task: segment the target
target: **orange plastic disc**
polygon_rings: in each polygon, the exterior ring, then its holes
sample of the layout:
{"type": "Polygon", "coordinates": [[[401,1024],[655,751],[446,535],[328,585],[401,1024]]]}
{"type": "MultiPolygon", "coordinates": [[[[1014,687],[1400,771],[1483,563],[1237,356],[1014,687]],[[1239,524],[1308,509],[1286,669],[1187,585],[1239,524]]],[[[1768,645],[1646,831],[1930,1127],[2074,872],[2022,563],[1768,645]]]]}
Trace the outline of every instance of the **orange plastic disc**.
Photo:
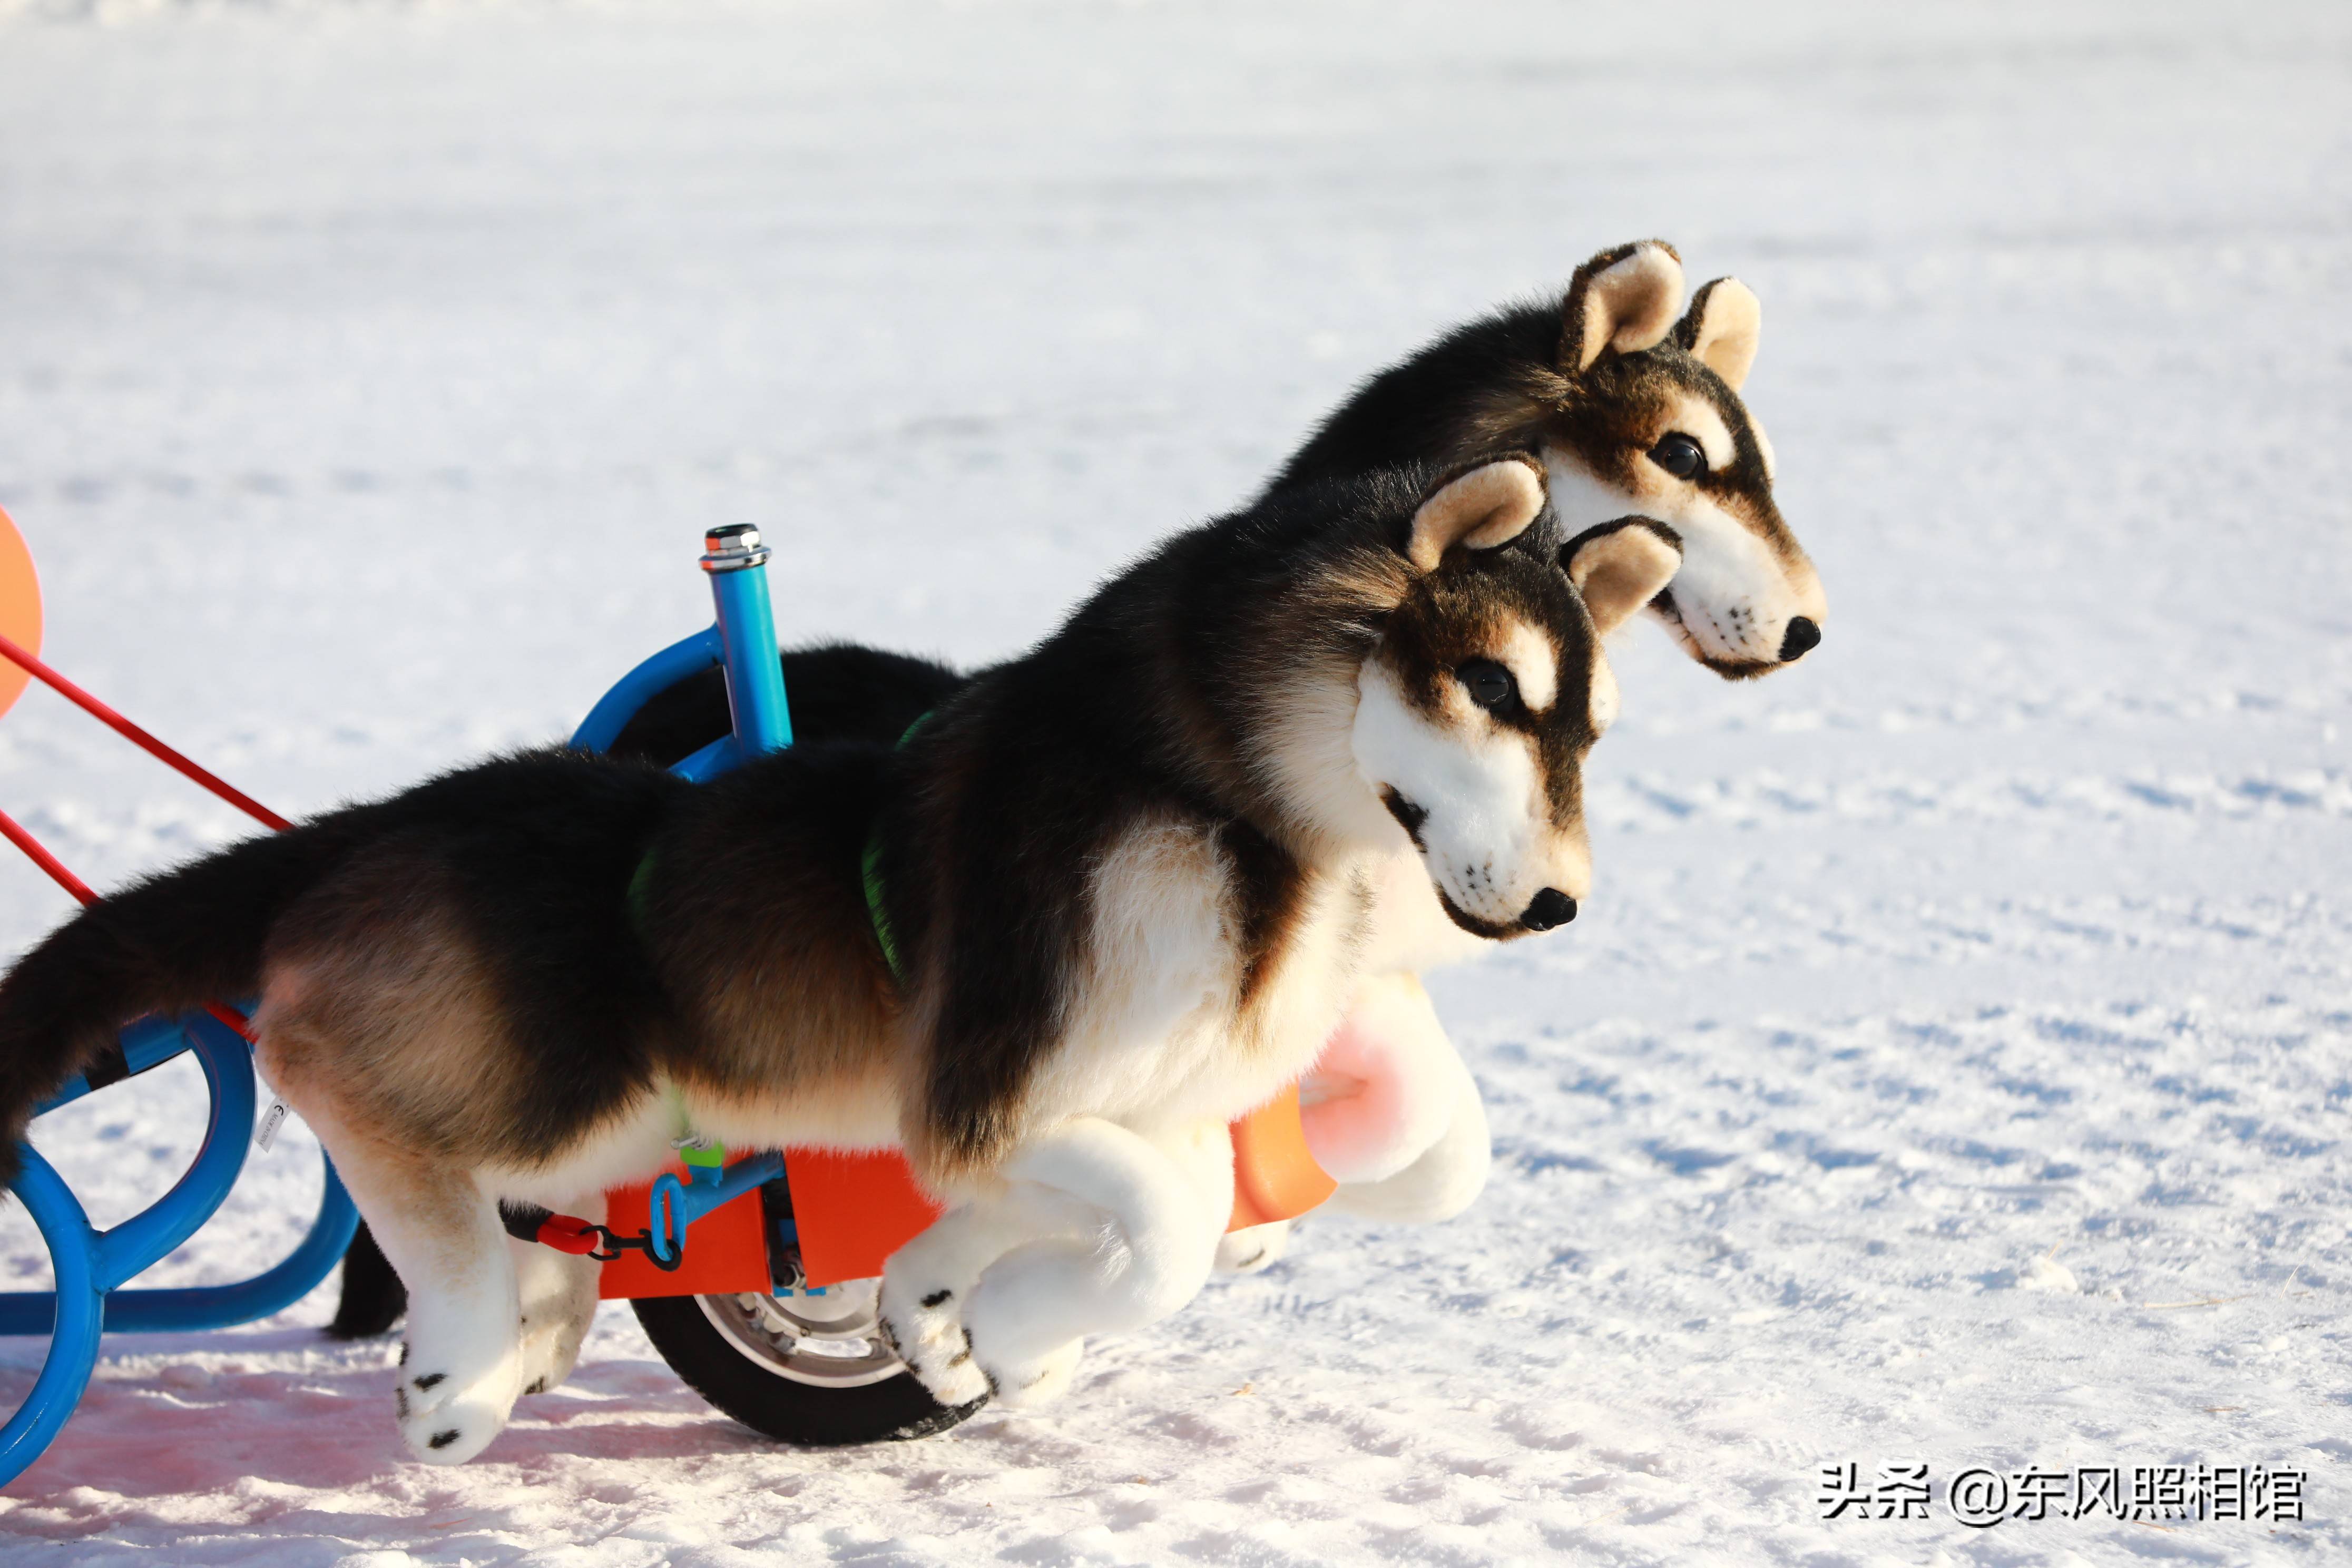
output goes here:
{"type": "Polygon", "coordinates": [[[1297,1216],[1320,1205],[1335,1192],[1339,1184],[1317,1163],[1304,1136],[1297,1085],[1294,1083],[1267,1104],[1230,1125],[1234,1150],[1234,1202],[1228,1230],[1238,1230],[1297,1216]]]}
{"type": "MultiPolygon", "coordinates": [[[[41,647],[43,623],[39,582],[29,550],[5,510],[0,510],[0,633],[28,651],[37,654],[41,647]]],[[[0,714],[4,714],[19,698],[30,679],[28,673],[13,662],[0,658],[0,714]]]]}

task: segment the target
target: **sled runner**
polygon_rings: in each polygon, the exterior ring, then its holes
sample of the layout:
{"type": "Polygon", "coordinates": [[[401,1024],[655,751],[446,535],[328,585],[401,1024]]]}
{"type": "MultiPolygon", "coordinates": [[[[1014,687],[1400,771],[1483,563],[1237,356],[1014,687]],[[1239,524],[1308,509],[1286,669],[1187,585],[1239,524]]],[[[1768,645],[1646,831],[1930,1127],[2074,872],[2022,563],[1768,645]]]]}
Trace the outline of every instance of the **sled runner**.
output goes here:
{"type": "MultiPolygon", "coordinates": [[[[522,1240],[599,1259],[602,1298],[628,1300],[663,1358],[715,1406],[761,1431],[793,1443],[833,1445],[926,1436],[972,1413],[934,1402],[881,1338],[875,1306],[883,1261],[940,1213],[898,1152],[793,1149],[733,1158],[717,1147],[688,1143],[678,1163],[649,1183],[609,1193],[603,1222],[508,1206],[507,1229],[522,1240]]],[[[50,1348],[31,1394],[0,1431],[0,1483],[21,1474],[63,1428],[94,1370],[101,1332],[227,1328],[282,1311],[319,1284],[351,1244],[358,1215],[329,1163],[318,1213],[305,1239],[278,1265],[237,1284],[169,1290],[124,1287],[194,1235],[220,1206],[241,1172],[257,1103],[250,1037],[236,998],[219,998],[206,1013],[141,1019],[123,1030],[113,1058],[41,1102],[40,1114],[190,1052],[205,1078],[210,1116],[196,1158],[173,1186],[134,1217],[100,1233],[58,1173],[26,1143],[16,1188],[51,1254],[54,1290],[0,1294],[0,1334],[49,1334],[50,1348]]],[[[740,524],[709,531],[702,561],[714,594],[715,624],[645,660],[600,700],[571,740],[575,748],[604,751],[651,697],[716,666],[725,677],[733,732],[680,762],[673,771],[698,783],[793,740],[759,533],[740,524]]],[[[274,830],[289,824],[110,709],[41,661],[37,580],[20,535],[0,511],[0,713],[37,679],[189,778],[274,830]]],[[[1294,1216],[1323,1202],[1336,1185],[1307,1152],[1295,1089],[1235,1125],[1235,1230],[1294,1216]]],[[[15,820],[0,812],[0,832],[85,904],[99,898],[15,820]]]]}

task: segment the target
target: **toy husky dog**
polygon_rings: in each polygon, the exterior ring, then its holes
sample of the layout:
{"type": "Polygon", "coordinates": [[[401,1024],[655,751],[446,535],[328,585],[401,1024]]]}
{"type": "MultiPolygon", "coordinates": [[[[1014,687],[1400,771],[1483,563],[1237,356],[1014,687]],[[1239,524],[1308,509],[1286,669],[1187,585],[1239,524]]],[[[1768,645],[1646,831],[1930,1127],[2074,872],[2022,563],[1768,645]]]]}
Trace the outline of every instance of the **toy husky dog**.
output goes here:
{"type": "MultiPolygon", "coordinates": [[[[1727,679],[1752,679],[1801,658],[1820,643],[1826,605],[1817,574],[1773,502],[1774,456],[1760,424],[1739,395],[1759,348],[1761,309],[1752,290],[1730,277],[1707,282],[1683,310],[1683,271],[1674,247],[1654,239],[1601,251],[1578,268],[1561,300],[1512,308],[1459,328],[1362,384],[1285,464],[1266,493],[1406,458],[1447,464],[1507,449],[1537,453],[1549,472],[1552,504],[1571,541],[1637,516],[1675,541],[1682,563],[1648,608],[1691,657],[1727,679]]],[[[1369,960],[1349,1017],[1302,1088],[1303,1125],[1318,1159],[1341,1184],[1329,1206],[1385,1221],[1434,1221],[1462,1212],[1482,1190],[1491,1163],[1486,1121],[1476,1088],[1413,972],[1461,953],[1440,923],[1391,917],[1390,952],[1369,960]]],[[[1281,1256],[1290,1226],[1283,1221],[1228,1237],[1219,1261],[1228,1268],[1261,1268],[1281,1256]]],[[[1391,879],[1398,915],[1428,900],[1407,877],[1391,879]]]]}
{"type": "Polygon", "coordinates": [[[1284,465],[1267,493],[1410,459],[1448,466],[1509,450],[1535,451],[1550,470],[1552,503],[1570,538],[1634,514],[1664,526],[1679,543],[1684,564],[1652,608],[1696,658],[1727,678],[1755,677],[1801,657],[1819,643],[1826,606],[1816,574],[1772,500],[1773,453],[1760,425],[1738,395],[1758,352],[1761,306],[1748,287],[1727,277],[1705,284],[1679,316],[1685,285],[1678,255],[1664,241],[1650,240],[1603,250],[1579,268],[1561,300],[1513,308],[1461,327],[1361,385],[1284,465]]]}
{"type": "MultiPolygon", "coordinates": [[[[1548,468],[1553,507],[1570,539],[1641,521],[1680,547],[1681,566],[1648,607],[1692,657],[1727,679],[1752,679],[1801,658],[1819,643],[1826,608],[1817,574],[1772,500],[1773,457],[1761,426],[1738,395],[1758,352],[1761,305],[1737,279],[1711,280],[1682,309],[1683,271],[1671,246],[1650,240],[1604,250],[1582,264],[1559,300],[1515,307],[1459,328],[1362,384],[1286,462],[1265,495],[1412,458],[1447,467],[1510,449],[1536,454],[1548,468]]],[[[1380,1219],[1432,1221],[1461,1212],[1482,1188],[1489,1163],[1486,1127],[1475,1089],[1413,972],[1465,952],[1446,921],[1431,920],[1425,879],[1408,861],[1387,879],[1402,916],[1423,905],[1422,919],[1391,918],[1384,953],[1370,957],[1349,1016],[1302,1090],[1305,1128],[1318,1159],[1342,1183],[1331,1206],[1380,1219]]],[[[797,729],[805,735],[860,734],[887,742],[956,688],[961,677],[935,662],[838,645],[785,656],[797,729]]],[[[715,675],[656,699],[619,742],[667,762],[681,758],[727,731],[726,693],[715,675]]],[[[1232,1268],[1263,1267],[1280,1256],[1286,1221],[1229,1237],[1223,1259],[1232,1268]]],[[[388,1328],[397,1307],[380,1299],[360,1323],[388,1328]]]]}
{"type": "MultiPolygon", "coordinates": [[[[1549,470],[1552,504],[1570,539],[1638,517],[1680,547],[1681,566],[1648,607],[1692,657],[1728,679],[1754,678],[1801,658],[1819,642],[1825,609],[1819,578],[1772,500],[1773,455],[1760,425],[1738,395],[1758,352],[1761,305],[1737,279],[1713,279],[1683,310],[1683,273],[1674,248],[1655,240],[1612,247],[1585,261],[1559,299],[1512,308],[1458,328],[1363,384],[1286,463],[1265,495],[1410,458],[1450,467],[1510,449],[1536,454],[1549,470]]],[[[1482,1189],[1489,1163],[1487,1129],[1476,1090],[1413,972],[1465,952],[1429,907],[1425,879],[1408,863],[1387,881],[1419,921],[1391,920],[1388,952],[1368,961],[1357,1000],[1319,1068],[1302,1088],[1309,1146],[1341,1185],[1331,1206],[1383,1220],[1433,1221],[1461,1212],[1482,1189]]],[[[966,679],[938,663],[879,650],[836,645],[785,656],[796,732],[810,740],[856,736],[887,744],[966,679]]],[[[622,735],[615,750],[673,763],[728,731],[726,691],[716,672],[656,697],[622,735]]],[[[346,1270],[337,1331],[360,1335],[389,1329],[401,1310],[398,1289],[362,1240],[346,1270]]],[[[1282,1255],[1286,1221],[1229,1237],[1221,1258],[1228,1268],[1263,1268],[1282,1255]]]]}
{"type": "Polygon", "coordinates": [[[950,1212],[888,1261],[881,1297],[885,1331],[942,1403],[1042,1398],[1066,1382],[1080,1334],[1139,1326],[1181,1306],[1205,1278],[1233,1197],[1227,1121],[1266,1100],[1314,1061],[1352,991],[1380,869],[1418,845],[1439,908],[1489,941],[1559,926],[1589,887],[1580,770],[1616,700],[1599,638],[1653,598],[1677,560],[1654,532],[1631,526],[1564,545],[1532,460],[1510,457],[1448,475],[1416,467],[1294,489],[1181,536],[1110,582],[1032,654],[975,679],[896,750],[861,743],[793,748],[695,787],[645,765],[554,751],[492,762],[156,876],[81,913],[0,980],[0,1132],[10,1158],[38,1097],[92,1058],[127,1016],[258,993],[258,1056],[274,1086],[318,1132],[412,1297],[398,1424],[419,1458],[461,1461],[501,1430],[516,1395],[568,1373],[594,1289],[561,1254],[520,1282],[496,1206],[504,1198],[593,1214],[593,1194],[655,1171],[688,1131],[740,1147],[900,1145],[950,1212]]]}

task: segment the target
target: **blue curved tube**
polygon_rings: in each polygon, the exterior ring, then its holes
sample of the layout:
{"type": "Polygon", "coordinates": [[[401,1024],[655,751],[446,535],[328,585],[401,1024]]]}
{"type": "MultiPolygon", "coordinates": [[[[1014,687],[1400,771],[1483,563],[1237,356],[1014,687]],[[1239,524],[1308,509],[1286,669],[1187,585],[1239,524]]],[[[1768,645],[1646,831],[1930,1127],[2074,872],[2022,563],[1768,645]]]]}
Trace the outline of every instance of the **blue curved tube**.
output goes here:
{"type": "MultiPolygon", "coordinates": [[[[93,1369],[102,1331],[197,1330],[230,1326],[282,1310],[317,1286],[349,1245],[358,1216],[330,1163],[318,1216],[304,1241],[287,1259],[259,1276],[228,1286],[129,1291],[116,1289],[174,1250],[218,1210],[243,1167],[257,1099],[251,1060],[245,1041],[209,1016],[194,1016],[179,1024],[184,1048],[194,1049],[205,1079],[210,1108],[205,1139],[193,1163],[169,1191],[141,1213],[104,1233],[96,1232],[61,1177],[28,1145],[20,1146],[24,1167],[16,1189],[37,1222],[50,1254],[56,1290],[0,1294],[0,1334],[50,1334],[51,1346],[35,1387],[0,1434],[0,1484],[13,1479],[39,1456],[70,1415],[93,1369]]],[[[147,1055],[161,1049],[152,1029],[139,1036],[147,1055]]]]}
{"type": "Polygon", "coordinates": [[[80,1205],[54,1169],[27,1145],[21,1148],[23,1167],[14,1189],[33,1216],[50,1251],[58,1290],[35,1294],[47,1309],[40,1331],[50,1332],[50,1346],[34,1388],[0,1433],[0,1481],[12,1479],[43,1453],[76,1407],[94,1367],[100,1343],[103,1296],[95,1280],[96,1237],[80,1205]]]}
{"type": "Polygon", "coordinates": [[[210,1103],[206,1130],[196,1158],[166,1194],[137,1215],[99,1237],[96,1258],[98,1289],[111,1291],[162,1259],[194,1232],[224,1202],[241,1171],[253,1122],[257,1094],[248,1048],[243,1040],[209,1016],[191,1016],[182,1022],[205,1076],[210,1103]]]}
{"type": "Polygon", "coordinates": [[[713,625],[651,656],[624,676],[596,704],[568,742],[574,749],[599,752],[606,751],[630,719],[653,695],[724,660],[724,646],[718,627],[713,625]]]}
{"type": "Polygon", "coordinates": [[[114,1291],[106,1297],[103,1325],[107,1331],[195,1331],[233,1326],[268,1317],[292,1306],[320,1282],[348,1249],[359,1222],[357,1212],[329,1161],[318,1214],[303,1241],[281,1262],[261,1274],[230,1285],[114,1291]]]}
{"type": "MultiPolygon", "coordinates": [[[[178,1020],[157,1015],[138,1020],[124,1027],[119,1037],[130,1076],[142,1073],[190,1048],[190,1041],[178,1020]]],[[[78,1074],[36,1106],[36,1118],[92,1092],[85,1079],[78,1074]]]]}

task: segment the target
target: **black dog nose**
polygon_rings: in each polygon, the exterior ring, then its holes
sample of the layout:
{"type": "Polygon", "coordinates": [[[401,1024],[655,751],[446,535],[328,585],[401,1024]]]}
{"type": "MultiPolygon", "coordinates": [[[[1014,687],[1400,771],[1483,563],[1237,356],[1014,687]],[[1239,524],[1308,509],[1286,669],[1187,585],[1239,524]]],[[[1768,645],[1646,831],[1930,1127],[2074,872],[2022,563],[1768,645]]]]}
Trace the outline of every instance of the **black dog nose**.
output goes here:
{"type": "Polygon", "coordinates": [[[1546,888],[1537,894],[1521,918],[1521,923],[1530,931],[1544,931],[1573,921],[1579,911],[1576,900],[1556,889],[1546,888]]]}
{"type": "Polygon", "coordinates": [[[1821,628],[1811,618],[1796,616],[1788,623],[1780,654],[1780,662],[1792,661],[1815,647],[1822,639],[1821,628]]]}

